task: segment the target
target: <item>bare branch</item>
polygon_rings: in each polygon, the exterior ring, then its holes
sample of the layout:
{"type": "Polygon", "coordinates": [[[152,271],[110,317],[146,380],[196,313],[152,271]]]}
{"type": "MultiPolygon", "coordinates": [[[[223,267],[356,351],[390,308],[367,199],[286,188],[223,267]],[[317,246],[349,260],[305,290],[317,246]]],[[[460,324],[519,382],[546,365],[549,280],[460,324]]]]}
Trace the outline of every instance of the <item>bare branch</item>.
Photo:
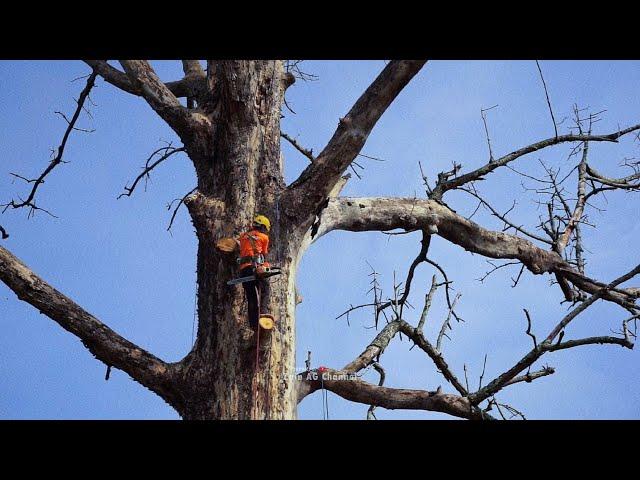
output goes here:
{"type": "MultiPolygon", "coordinates": [[[[110,65],[104,60],[83,60],[107,82],[128,93],[138,96],[142,96],[142,91],[137,84],[131,81],[127,74],[110,65]]],[[[179,81],[169,82],[165,84],[169,91],[178,98],[192,96],[205,89],[207,79],[193,76],[185,78],[179,81]]]]}
{"type": "Polygon", "coordinates": [[[38,209],[43,210],[35,205],[34,199],[39,186],[44,183],[44,180],[50,173],[54,169],[63,162],[62,158],[71,132],[75,129],[75,125],[83,109],[84,103],[95,84],[97,75],[94,71],[88,78],[85,86],[76,102],[77,105],[71,120],[64,118],[67,122],[67,126],[61,142],[57,149],[56,154],[49,164],[36,180],[28,180],[16,174],[13,175],[26,181],[33,184],[31,191],[25,200],[17,202],[12,199],[5,207],[5,209],[10,206],[15,209],[27,206],[34,210],[38,209]]]}
{"type": "Polygon", "coordinates": [[[182,197],[179,199],[175,199],[167,205],[167,210],[171,210],[172,207],[175,202],[178,202],[176,206],[173,211],[169,224],[167,228],[167,231],[171,232],[172,225],[175,219],[180,206],[184,204],[187,198],[197,190],[197,187],[194,188],[188,192],[182,197]]]}
{"type": "MultiPolygon", "coordinates": [[[[384,370],[380,364],[376,362],[372,363],[373,368],[377,371],[380,377],[379,379],[378,386],[383,386],[385,379],[386,375],[384,370]]],[[[369,408],[367,412],[367,419],[375,418],[374,411],[376,406],[372,404],[369,408]]]]}
{"type": "Polygon", "coordinates": [[[22,300],[30,304],[59,324],[66,330],[77,336],[95,357],[106,364],[125,371],[135,380],[156,393],[175,407],[182,401],[176,396],[172,386],[172,371],[169,365],[119,335],[36,275],[33,271],[7,250],[0,246],[0,279],[22,300]]]}
{"type": "Polygon", "coordinates": [[[536,59],[536,63],[544,89],[548,107],[554,127],[555,134],[555,138],[559,137],[558,136],[557,124],[555,120],[547,88],[539,62],[536,59]]]}
{"type": "Polygon", "coordinates": [[[486,109],[481,109],[481,115],[483,122],[487,141],[489,153],[489,162],[493,162],[494,160],[488,128],[486,120],[486,112],[492,109],[497,107],[499,105],[495,105],[486,109]]]}
{"type": "Polygon", "coordinates": [[[433,275],[432,280],[431,286],[428,292],[425,297],[425,304],[419,321],[417,327],[417,331],[422,331],[425,322],[429,311],[431,306],[432,300],[436,290],[440,285],[436,283],[436,275],[433,275]]]}
{"type": "Polygon", "coordinates": [[[3,240],[9,238],[9,235],[5,229],[0,225],[0,231],[1,237],[3,240]]]}
{"type": "Polygon", "coordinates": [[[159,78],[149,63],[143,60],[122,60],[121,63],[131,83],[136,87],[140,94],[160,117],[179,135],[185,144],[189,144],[190,139],[200,130],[199,121],[208,120],[202,115],[197,115],[198,121],[188,109],[180,104],[179,100],[159,78]]]}
{"type": "MultiPolygon", "coordinates": [[[[577,271],[556,252],[541,249],[526,239],[504,233],[487,230],[457,214],[447,207],[433,200],[420,200],[413,198],[358,198],[340,197],[328,201],[318,228],[317,238],[333,230],[362,231],[387,231],[399,228],[406,229],[425,228],[435,222],[438,229],[438,235],[467,250],[490,258],[519,259],[533,274],[551,273],[560,275],[574,284],[577,288],[592,294],[600,290],[603,284],[584,275],[577,271]]],[[[602,294],[604,299],[614,302],[626,307],[633,307],[637,298],[630,289],[608,289],[602,294]]]]}
{"type": "Polygon", "coordinates": [[[185,147],[173,148],[170,143],[168,146],[160,148],[153,152],[147,159],[143,168],[143,170],[132,183],[131,187],[125,186],[125,192],[122,193],[117,197],[118,199],[124,196],[131,196],[137,185],[143,178],[148,179],[151,171],[161,163],[176,153],[183,152],[187,149],[183,148],[185,147]],[[163,152],[155,162],[150,163],[153,157],[161,153],[163,152]]]}
{"type": "Polygon", "coordinates": [[[286,194],[289,211],[297,218],[310,217],[325,200],[336,183],[363,147],[369,134],[386,109],[407,84],[426,62],[422,61],[392,61],[384,69],[354,105],[347,115],[340,120],[338,127],[328,144],[318,156],[288,188],[286,194]]]}
{"type": "Polygon", "coordinates": [[[482,381],[483,381],[486,370],[486,366],[487,360],[488,355],[486,354],[485,353],[483,365],[483,369],[481,374],[479,378],[479,384],[478,388],[481,388],[482,386],[482,381]]]}
{"type": "Polygon", "coordinates": [[[538,378],[550,375],[555,373],[555,369],[547,366],[540,370],[535,372],[528,373],[522,376],[516,377],[509,381],[504,384],[505,387],[511,385],[518,383],[523,382],[529,383],[538,378]]]}
{"type": "Polygon", "coordinates": [[[552,331],[545,340],[546,343],[550,343],[566,326],[570,322],[580,313],[590,306],[592,303],[601,298],[605,298],[607,292],[613,289],[618,285],[636,276],[640,271],[640,265],[637,265],[636,267],[626,274],[618,278],[609,284],[601,287],[588,299],[581,304],[565,317],[563,319],[552,331]]]}
{"type": "Polygon", "coordinates": [[[537,349],[537,341],[536,337],[531,331],[531,318],[529,313],[527,309],[522,309],[525,313],[527,320],[527,327],[526,334],[528,335],[532,338],[534,346],[534,349],[537,349]]]}
{"type": "Polygon", "coordinates": [[[197,60],[182,60],[183,70],[185,77],[197,77],[204,78],[206,75],[199,61],[197,60]]]}
{"type": "Polygon", "coordinates": [[[424,231],[421,242],[421,250],[413,261],[408,271],[404,286],[403,292],[400,299],[395,299],[379,306],[377,311],[381,311],[391,306],[400,306],[399,316],[401,319],[404,305],[407,301],[414,276],[415,270],[419,264],[426,261],[431,238],[429,234],[424,231]]]}
{"type": "Polygon", "coordinates": [[[576,205],[569,219],[566,227],[564,231],[559,237],[556,243],[556,248],[559,254],[563,252],[571,236],[583,215],[586,199],[586,179],[588,150],[589,146],[588,141],[584,143],[582,159],[578,168],[578,187],[576,205]]]}
{"type": "Polygon", "coordinates": [[[483,416],[479,409],[470,406],[466,398],[462,396],[441,393],[440,391],[430,391],[399,389],[372,385],[357,378],[355,374],[329,369],[324,369],[321,373],[317,371],[306,372],[300,375],[298,385],[299,401],[322,387],[349,401],[390,409],[422,410],[442,412],[461,418],[474,419],[478,420],[491,417],[483,416]]]}
{"type": "Polygon", "coordinates": [[[444,358],[441,352],[435,349],[430,342],[426,339],[422,333],[403,320],[399,320],[400,326],[400,331],[413,341],[415,344],[429,356],[445,379],[454,386],[459,393],[464,396],[468,394],[468,392],[453,373],[444,358]]]}
{"type": "Polygon", "coordinates": [[[634,345],[629,339],[607,336],[596,336],[574,340],[569,340],[551,345],[546,348],[547,351],[554,351],[571,348],[578,346],[600,344],[616,344],[632,350],[634,345]]]}
{"type": "Polygon", "coordinates": [[[288,141],[291,145],[306,157],[312,162],[315,161],[315,157],[313,155],[313,149],[307,149],[303,147],[294,139],[284,132],[281,132],[281,137],[288,141]]]}
{"type": "Polygon", "coordinates": [[[487,264],[488,262],[492,267],[492,269],[488,271],[480,278],[477,280],[482,283],[492,274],[498,270],[499,270],[506,267],[516,265],[520,265],[520,262],[516,261],[511,262],[507,262],[503,264],[497,265],[493,262],[489,260],[487,260],[487,264]]]}
{"type": "Polygon", "coordinates": [[[598,343],[605,343],[618,344],[631,349],[633,345],[627,338],[617,339],[610,337],[596,337],[553,344],[553,340],[564,330],[569,323],[596,301],[604,296],[607,291],[632,278],[640,272],[640,265],[638,265],[626,274],[618,278],[605,287],[600,289],[588,299],[575,308],[560,321],[542,343],[538,344],[510,369],[497,377],[485,387],[470,395],[469,398],[474,405],[476,405],[495,394],[517,375],[537,361],[544,353],[574,346],[598,343]]]}
{"type": "Polygon", "coordinates": [[[593,180],[606,185],[622,189],[640,189],[640,183],[630,183],[636,180],[640,180],[640,172],[635,173],[625,177],[615,178],[608,177],[602,174],[590,165],[589,164],[586,168],[589,180],[593,180]]]}
{"type": "Polygon", "coordinates": [[[437,338],[436,347],[436,351],[441,352],[441,348],[443,337],[446,336],[446,328],[452,329],[451,328],[450,320],[456,304],[459,299],[460,299],[461,295],[459,292],[455,297],[449,309],[447,316],[444,321],[440,330],[439,334],[437,338]]]}
{"type": "Polygon", "coordinates": [[[640,123],[632,126],[609,134],[597,135],[571,134],[562,135],[537,142],[528,146],[521,148],[466,174],[440,182],[433,190],[430,196],[433,199],[441,199],[443,194],[448,191],[459,187],[469,182],[481,179],[488,174],[501,167],[506,165],[519,158],[530,153],[541,150],[548,147],[568,142],[610,142],[617,143],[619,138],[629,133],[640,130],[640,123]]]}
{"type": "Polygon", "coordinates": [[[375,338],[357,358],[343,367],[343,371],[351,373],[356,373],[365,368],[373,363],[374,359],[379,357],[387,347],[392,338],[396,335],[400,328],[400,323],[397,321],[393,321],[386,325],[375,338]]]}
{"type": "Polygon", "coordinates": [[[294,81],[292,81],[287,78],[287,82],[294,83],[296,78],[306,82],[309,81],[315,81],[319,78],[317,75],[308,73],[303,71],[300,66],[303,60],[285,60],[285,69],[286,73],[292,77],[294,81]]]}
{"type": "MultiPolygon", "coordinates": [[[[506,218],[507,213],[501,214],[479,195],[475,188],[469,189],[462,187],[458,189],[463,191],[473,196],[479,200],[481,204],[491,211],[492,215],[498,218],[510,227],[529,237],[544,243],[551,245],[552,242],[536,234],[530,232],[515,224],[506,218]]],[[[510,210],[512,210],[515,205],[515,201],[513,205],[510,210]]]]}

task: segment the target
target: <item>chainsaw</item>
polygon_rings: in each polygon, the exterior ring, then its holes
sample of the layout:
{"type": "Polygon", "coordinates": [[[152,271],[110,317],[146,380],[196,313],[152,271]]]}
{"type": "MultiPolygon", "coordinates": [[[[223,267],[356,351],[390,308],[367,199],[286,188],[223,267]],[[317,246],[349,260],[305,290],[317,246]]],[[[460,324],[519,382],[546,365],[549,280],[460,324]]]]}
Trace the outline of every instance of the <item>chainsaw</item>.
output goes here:
{"type": "Polygon", "coordinates": [[[281,274],[281,269],[278,267],[264,267],[264,272],[259,275],[260,276],[253,275],[242,277],[236,278],[231,280],[227,282],[227,285],[234,285],[256,280],[259,278],[266,278],[281,274]]]}

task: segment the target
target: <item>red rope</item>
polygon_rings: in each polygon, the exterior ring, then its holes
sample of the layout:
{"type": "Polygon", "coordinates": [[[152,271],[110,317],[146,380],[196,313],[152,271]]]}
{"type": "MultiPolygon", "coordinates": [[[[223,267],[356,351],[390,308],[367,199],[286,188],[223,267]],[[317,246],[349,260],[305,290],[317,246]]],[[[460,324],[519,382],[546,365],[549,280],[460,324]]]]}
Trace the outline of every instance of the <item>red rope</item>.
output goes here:
{"type": "Polygon", "coordinates": [[[252,391],[254,411],[254,420],[257,419],[258,407],[258,400],[257,396],[258,390],[259,361],[260,331],[260,325],[257,326],[256,337],[257,340],[256,345],[256,351],[255,372],[252,391]]]}

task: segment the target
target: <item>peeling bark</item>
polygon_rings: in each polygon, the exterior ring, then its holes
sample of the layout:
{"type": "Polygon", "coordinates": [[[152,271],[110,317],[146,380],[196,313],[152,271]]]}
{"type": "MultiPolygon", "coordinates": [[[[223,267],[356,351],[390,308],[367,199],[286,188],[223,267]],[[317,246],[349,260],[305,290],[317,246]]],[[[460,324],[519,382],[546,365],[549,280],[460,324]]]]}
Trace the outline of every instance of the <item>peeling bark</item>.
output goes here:
{"type": "MultiPolygon", "coordinates": [[[[329,200],[322,214],[322,221],[318,227],[316,239],[333,230],[362,231],[385,231],[400,228],[407,230],[426,229],[432,226],[436,227],[438,235],[470,252],[479,254],[490,258],[520,260],[533,274],[554,273],[565,278],[584,291],[591,293],[599,291],[603,284],[581,274],[563,260],[557,252],[540,248],[527,239],[502,232],[491,231],[457,214],[437,201],[412,198],[357,198],[342,197],[329,200]]],[[[635,301],[633,290],[619,290],[606,293],[603,298],[625,306],[632,306],[635,301]]]]}

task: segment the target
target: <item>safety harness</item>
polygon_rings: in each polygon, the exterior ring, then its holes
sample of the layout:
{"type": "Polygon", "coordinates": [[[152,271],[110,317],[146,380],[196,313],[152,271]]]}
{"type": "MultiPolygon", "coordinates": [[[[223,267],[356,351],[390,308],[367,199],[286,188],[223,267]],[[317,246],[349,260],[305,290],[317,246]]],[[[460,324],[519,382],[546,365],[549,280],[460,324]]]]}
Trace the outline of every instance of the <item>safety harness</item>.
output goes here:
{"type": "MultiPolygon", "coordinates": [[[[254,254],[256,255],[239,257],[236,260],[239,265],[246,263],[251,263],[254,268],[259,265],[265,262],[264,254],[254,254]]],[[[255,253],[257,249],[256,246],[257,237],[248,233],[244,233],[248,237],[251,244],[252,250],[255,253]]]]}

